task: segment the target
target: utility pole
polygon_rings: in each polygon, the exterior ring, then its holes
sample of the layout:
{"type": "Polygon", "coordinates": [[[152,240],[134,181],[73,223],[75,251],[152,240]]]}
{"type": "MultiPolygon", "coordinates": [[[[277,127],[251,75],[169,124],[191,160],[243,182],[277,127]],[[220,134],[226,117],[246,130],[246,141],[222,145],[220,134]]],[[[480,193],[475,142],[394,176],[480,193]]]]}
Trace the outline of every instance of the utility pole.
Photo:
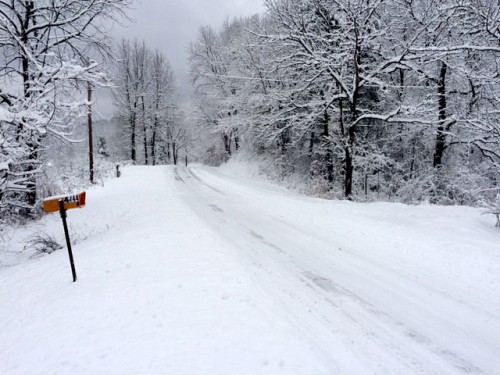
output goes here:
{"type": "Polygon", "coordinates": [[[93,185],[94,181],[94,156],[93,139],[92,116],[92,107],[91,103],[92,99],[92,86],[90,82],[88,82],[88,91],[87,89],[88,97],[88,130],[89,152],[89,165],[90,181],[93,185]]]}

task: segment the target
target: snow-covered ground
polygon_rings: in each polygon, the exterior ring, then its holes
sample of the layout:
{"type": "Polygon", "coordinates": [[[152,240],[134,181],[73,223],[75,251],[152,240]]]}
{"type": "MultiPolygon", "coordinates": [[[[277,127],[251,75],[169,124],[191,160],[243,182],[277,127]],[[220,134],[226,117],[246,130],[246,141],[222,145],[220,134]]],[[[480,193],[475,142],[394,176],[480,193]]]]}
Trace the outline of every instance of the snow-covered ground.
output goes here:
{"type": "Polygon", "coordinates": [[[37,230],[52,233],[63,243],[61,221],[56,213],[29,227],[3,236],[10,250],[0,255],[0,353],[0,375],[69,374],[473,374],[500,374],[500,231],[494,227],[494,220],[469,207],[408,206],[384,203],[365,204],[309,198],[295,194],[265,182],[224,169],[197,167],[129,167],[122,177],[87,192],[87,207],[67,212],[73,235],[78,282],[72,283],[66,250],[23,261],[19,241],[37,230]]]}

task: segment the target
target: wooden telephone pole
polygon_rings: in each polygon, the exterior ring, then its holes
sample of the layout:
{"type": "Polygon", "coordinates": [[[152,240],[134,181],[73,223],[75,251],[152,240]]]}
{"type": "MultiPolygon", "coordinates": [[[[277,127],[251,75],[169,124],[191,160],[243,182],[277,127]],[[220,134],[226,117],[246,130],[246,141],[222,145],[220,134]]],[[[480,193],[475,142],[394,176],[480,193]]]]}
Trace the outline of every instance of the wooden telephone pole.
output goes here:
{"type": "Polygon", "coordinates": [[[90,182],[94,185],[94,154],[93,139],[92,116],[92,107],[91,103],[92,99],[92,86],[89,81],[87,90],[88,96],[88,129],[89,151],[89,164],[90,182]]]}

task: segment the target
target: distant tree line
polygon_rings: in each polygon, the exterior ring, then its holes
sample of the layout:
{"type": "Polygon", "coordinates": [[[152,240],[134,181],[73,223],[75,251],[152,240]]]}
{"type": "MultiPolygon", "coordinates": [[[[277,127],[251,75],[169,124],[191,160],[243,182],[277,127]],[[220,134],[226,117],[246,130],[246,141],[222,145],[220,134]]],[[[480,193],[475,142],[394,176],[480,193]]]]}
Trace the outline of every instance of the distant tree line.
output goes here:
{"type": "Polygon", "coordinates": [[[131,160],[135,164],[153,165],[167,163],[177,163],[180,149],[186,145],[186,131],[183,125],[183,116],[179,106],[174,72],[168,61],[160,51],[151,51],[144,42],[134,41],[123,39],[118,47],[118,66],[115,78],[116,89],[114,91],[115,104],[117,109],[116,116],[122,135],[122,147],[125,159],[131,160]]]}
{"type": "Polygon", "coordinates": [[[396,199],[407,202],[429,201],[444,204],[475,204],[481,199],[493,198],[500,190],[500,8],[497,0],[266,0],[266,15],[226,21],[219,31],[204,26],[190,49],[191,72],[196,91],[197,123],[205,134],[207,159],[215,163],[222,163],[241,147],[250,155],[258,155],[268,157],[283,175],[298,174],[321,192],[341,195],[349,199],[396,199]]]}

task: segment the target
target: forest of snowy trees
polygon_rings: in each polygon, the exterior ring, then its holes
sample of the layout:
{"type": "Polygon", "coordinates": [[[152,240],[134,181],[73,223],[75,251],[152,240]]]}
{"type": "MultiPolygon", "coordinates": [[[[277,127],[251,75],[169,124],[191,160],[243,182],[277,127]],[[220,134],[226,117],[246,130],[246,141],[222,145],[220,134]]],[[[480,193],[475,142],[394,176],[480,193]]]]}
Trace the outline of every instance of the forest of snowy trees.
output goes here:
{"type": "Polygon", "coordinates": [[[0,212],[3,219],[9,211],[26,216],[33,216],[35,207],[48,192],[47,185],[53,181],[43,180],[50,166],[45,162],[47,153],[58,149],[64,144],[71,143],[74,128],[89,109],[85,93],[90,86],[109,86],[109,81],[101,63],[110,57],[111,42],[107,36],[111,25],[118,19],[124,16],[124,11],[129,4],[129,0],[56,1],[40,0],[35,1],[17,0],[0,0],[0,7],[0,212]]]}
{"type": "Polygon", "coordinates": [[[241,148],[248,157],[261,156],[277,167],[283,176],[298,175],[318,192],[354,199],[393,199],[409,202],[427,201],[443,204],[477,204],[483,200],[494,200],[500,185],[500,10],[497,0],[355,0],[266,0],[267,14],[227,21],[219,31],[209,27],[200,28],[198,39],[191,45],[191,70],[195,86],[198,124],[213,140],[207,148],[213,163],[222,163],[241,148]]]}
{"type": "Polygon", "coordinates": [[[88,101],[87,90],[112,86],[115,117],[106,123],[110,130],[95,140],[96,158],[109,159],[109,170],[121,161],[149,165],[176,163],[185,157],[218,166],[233,157],[259,160],[274,177],[299,181],[310,194],[358,200],[390,200],[414,203],[426,201],[439,204],[488,205],[494,211],[500,204],[500,101],[500,10],[497,0],[267,0],[265,14],[228,20],[221,27],[203,26],[189,48],[189,62],[194,93],[189,105],[179,97],[175,73],[166,56],[140,40],[111,40],[108,29],[124,15],[132,0],[53,1],[0,0],[0,213],[33,216],[42,198],[79,185],[73,179],[75,172],[85,178],[86,142],[74,143],[85,138],[85,122],[92,103],[88,101]]]}
{"type": "Polygon", "coordinates": [[[175,75],[166,57],[159,51],[150,51],[144,42],[126,40],[122,40],[118,47],[118,67],[115,79],[116,87],[114,91],[117,110],[116,119],[121,130],[122,138],[122,148],[126,153],[125,159],[130,159],[134,164],[139,163],[150,165],[172,163],[177,164],[180,148],[185,147],[186,131],[183,122],[182,113],[177,102],[175,75]]]}

